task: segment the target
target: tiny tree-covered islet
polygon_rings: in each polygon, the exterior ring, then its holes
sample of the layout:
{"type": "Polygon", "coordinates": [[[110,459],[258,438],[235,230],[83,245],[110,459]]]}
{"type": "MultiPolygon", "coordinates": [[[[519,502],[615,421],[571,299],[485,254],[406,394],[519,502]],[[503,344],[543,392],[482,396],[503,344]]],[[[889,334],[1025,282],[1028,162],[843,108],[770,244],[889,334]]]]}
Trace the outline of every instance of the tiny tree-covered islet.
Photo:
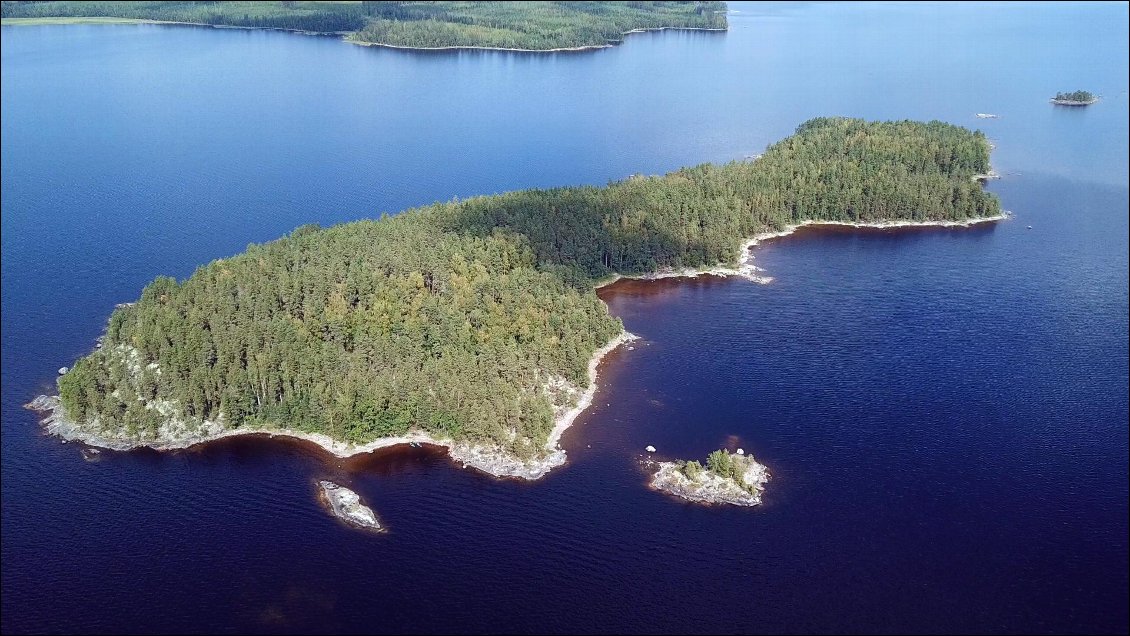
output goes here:
{"type": "Polygon", "coordinates": [[[534,51],[570,50],[607,47],[622,42],[626,33],[643,30],[672,29],[727,30],[726,6],[724,2],[623,1],[535,2],[365,1],[361,2],[261,1],[185,2],[65,1],[1,3],[3,19],[13,24],[22,22],[46,23],[84,18],[150,21],[246,28],[281,29],[311,33],[344,34],[349,42],[408,48],[489,48],[534,51]]]}
{"type": "Polygon", "coordinates": [[[1070,92],[1058,92],[1056,96],[1051,100],[1054,104],[1060,105],[1077,106],[1089,105],[1098,101],[1098,97],[1089,91],[1083,90],[1078,90],[1070,92]]]}
{"type": "Polygon", "coordinates": [[[761,503],[761,495],[770,477],[768,469],[740,449],[733,454],[723,448],[709,453],[705,466],[697,460],[666,462],[659,462],[657,471],[652,476],[651,484],[653,488],[696,503],[754,506],[761,503]]]}

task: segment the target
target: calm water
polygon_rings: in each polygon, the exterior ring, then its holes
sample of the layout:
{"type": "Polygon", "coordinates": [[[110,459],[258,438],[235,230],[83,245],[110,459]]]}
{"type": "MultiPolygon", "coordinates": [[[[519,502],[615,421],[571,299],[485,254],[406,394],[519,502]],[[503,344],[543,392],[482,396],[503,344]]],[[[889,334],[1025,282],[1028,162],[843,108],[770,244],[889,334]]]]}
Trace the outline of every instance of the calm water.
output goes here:
{"type": "Polygon", "coordinates": [[[369,631],[1126,632],[1128,624],[1128,361],[1127,5],[734,5],[731,32],[639,34],[617,49],[577,55],[425,54],[354,47],[329,39],[277,33],[149,26],[3,27],[2,31],[2,631],[369,631]],[[777,280],[766,286],[720,279],[620,284],[601,293],[641,343],[606,358],[597,403],[563,439],[572,461],[537,484],[492,481],[427,450],[395,450],[343,462],[296,443],[237,440],[179,453],[108,453],[85,462],[76,447],[44,436],[22,404],[53,385],[56,369],[90,350],[115,302],[132,300],[155,275],[189,276],[197,266],[312,221],[330,224],[444,199],[535,186],[592,183],[752,155],[815,115],[936,119],[982,128],[997,145],[993,164],[1008,176],[991,186],[1016,218],[989,228],[923,231],[806,231],[761,247],[757,260],[777,280]],[[751,510],[697,508],[649,491],[639,453],[651,443],[666,457],[701,456],[722,445],[743,446],[774,471],[763,508],[751,510]],[[345,482],[372,503],[392,532],[375,536],[345,529],[318,506],[314,486],[321,477],[345,482]],[[1047,97],[1077,87],[1099,92],[1104,100],[1088,109],[1053,108],[1047,97]]]}

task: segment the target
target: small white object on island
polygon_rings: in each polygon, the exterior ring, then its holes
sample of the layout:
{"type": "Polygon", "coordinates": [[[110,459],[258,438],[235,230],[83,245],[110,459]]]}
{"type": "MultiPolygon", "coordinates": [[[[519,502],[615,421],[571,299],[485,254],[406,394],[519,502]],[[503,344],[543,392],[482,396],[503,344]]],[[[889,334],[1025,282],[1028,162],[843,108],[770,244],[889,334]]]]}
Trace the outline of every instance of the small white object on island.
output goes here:
{"type": "Polygon", "coordinates": [[[64,375],[69,371],[68,367],[63,367],[59,368],[58,373],[60,375],[64,375]]]}
{"type": "Polygon", "coordinates": [[[740,448],[739,447],[736,451],[736,454],[739,455],[744,455],[745,453],[744,449],[740,448]]]}
{"type": "Polygon", "coordinates": [[[657,449],[653,446],[649,445],[645,447],[646,452],[650,453],[654,453],[657,449]]]}
{"type": "Polygon", "coordinates": [[[351,490],[332,482],[323,480],[320,484],[322,497],[329,506],[335,516],[355,526],[380,532],[383,529],[372,509],[361,503],[359,495],[351,490]]]}

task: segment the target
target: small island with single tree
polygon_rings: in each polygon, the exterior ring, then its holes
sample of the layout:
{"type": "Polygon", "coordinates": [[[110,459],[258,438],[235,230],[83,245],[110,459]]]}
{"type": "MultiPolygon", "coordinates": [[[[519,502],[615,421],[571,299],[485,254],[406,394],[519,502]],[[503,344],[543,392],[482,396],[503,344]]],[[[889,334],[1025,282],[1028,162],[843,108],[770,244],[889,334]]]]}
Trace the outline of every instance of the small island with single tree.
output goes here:
{"type": "Polygon", "coordinates": [[[1054,105],[1072,106],[1085,106],[1093,104],[1098,101],[1098,97],[1090,92],[1083,90],[1078,90],[1071,92],[1058,92],[1056,96],[1050,100],[1054,105]]]}
{"type": "Polygon", "coordinates": [[[770,475],[768,469],[739,448],[733,455],[728,450],[717,450],[709,454],[705,467],[697,460],[688,461],[660,462],[658,471],[653,475],[651,483],[653,488],[698,503],[754,506],[761,503],[761,494],[770,475]]]}

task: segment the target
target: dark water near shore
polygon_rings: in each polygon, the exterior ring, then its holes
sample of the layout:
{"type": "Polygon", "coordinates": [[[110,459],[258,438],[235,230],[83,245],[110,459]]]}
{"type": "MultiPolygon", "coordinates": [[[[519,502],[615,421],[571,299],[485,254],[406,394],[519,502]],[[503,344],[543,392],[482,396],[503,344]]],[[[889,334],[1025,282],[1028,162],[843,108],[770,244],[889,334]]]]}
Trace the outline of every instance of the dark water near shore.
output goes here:
{"type": "Polygon", "coordinates": [[[593,53],[539,56],[477,52],[425,54],[349,46],[331,39],[265,32],[142,26],[3,27],[2,46],[2,592],[3,632],[493,631],[804,632],[1127,632],[1128,623],[1128,360],[1127,5],[733,5],[731,32],[634,34],[623,47],[593,53]],[[315,220],[326,225],[447,198],[537,186],[590,183],[752,155],[817,114],[943,120],[983,129],[997,145],[993,164],[1006,177],[990,185],[1015,219],[972,229],[881,231],[808,229],[759,247],[757,262],[776,278],[769,286],[719,279],[618,283],[600,293],[641,341],[607,356],[595,404],[563,438],[571,462],[536,484],[490,480],[427,449],[402,449],[341,461],[301,443],[239,439],[174,454],[106,452],[88,463],[75,445],[44,437],[22,404],[53,385],[56,370],[91,349],[115,303],[132,300],[155,275],[187,276],[198,266],[315,220]],[[744,447],[773,470],[765,505],[754,510],[693,507],[648,490],[640,454],[651,443],[663,457],[699,457],[720,446],[744,447]],[[345,529],[319,507],[314,490],[322,477],[348,484],[370,502],[392,531],[376,536],[345,529]],[[1105,97],[1087,109],[1055,108],[1046,98],[1077,87],[1105,97]]]}

